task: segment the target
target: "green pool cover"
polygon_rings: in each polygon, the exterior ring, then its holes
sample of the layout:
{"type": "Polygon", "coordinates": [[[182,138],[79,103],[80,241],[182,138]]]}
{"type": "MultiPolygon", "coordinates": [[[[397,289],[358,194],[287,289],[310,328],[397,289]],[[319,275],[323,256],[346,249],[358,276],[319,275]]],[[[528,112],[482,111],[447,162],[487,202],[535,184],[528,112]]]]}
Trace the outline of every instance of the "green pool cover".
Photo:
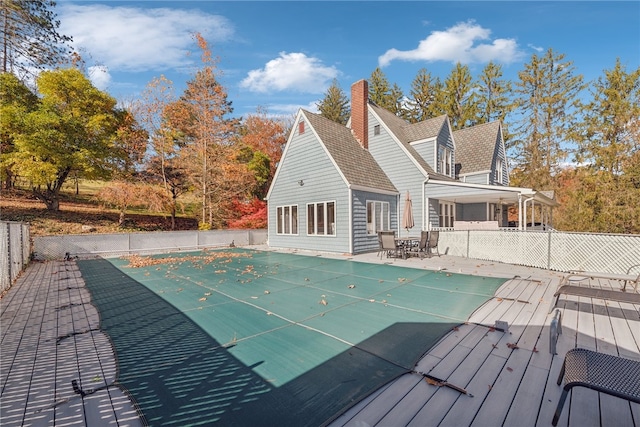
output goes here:
{"type": "Polygon", "coordinates": [[[386,383],[411,370],[422,355],[446,333],[462,322],[492,295],[505,280],[320,257],[238,249],[176,254],[141,258],[77,261],[101,318],[101,326],[113,340],[119,366],[119,380],[135,399],[148,424],[154,426],[219,425],[247,426],[320,426],[328,423],[345,410],[386,383]]]}

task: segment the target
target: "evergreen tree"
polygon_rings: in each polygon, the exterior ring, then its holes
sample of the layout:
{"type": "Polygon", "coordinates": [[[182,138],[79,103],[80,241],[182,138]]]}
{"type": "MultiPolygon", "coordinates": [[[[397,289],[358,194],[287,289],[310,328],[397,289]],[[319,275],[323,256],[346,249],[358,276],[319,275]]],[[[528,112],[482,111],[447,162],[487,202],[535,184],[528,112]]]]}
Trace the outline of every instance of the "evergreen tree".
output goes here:
{"type": "Polygon", "coordinates": [[[624,172],[625,160],[629,158],[640,149],[640,67],[628,74],[618,58],[613,69],[604,71],[604,77],[599,77],[592,87],[592,101],[585,105],[582,111],[584,125],[581,129],[579,148],[577,159],[581,163],[589,163],[597,170],[601,170],[611,174],[618,175],[624,172]]]}
{"type": "Polygon", "coordinates": [[[411,84],[410,98],[407,102],[408,116],[408,120],[413,123],[421,122],[427,119],[431,118],[432,107],[436,98],[436,88],[435,81],[427,70],[422,67],[418,72],[411,84]]]}
{"type": "Polygon", "coordinates": [[[511,81],[501,79],[502,75],[502,69],[500,65],[493,62],[489,62],[480,75],[477,85],[477,96],[478,116],[477,121],[479,124],[492,122],[497,120],[502,123],[502,129],[506,147],[508,148],[511,137],[508,131],[508,125],[505,119],[507,115],[513,111],[515,107],[515,103],[511,100],[509,95],[512,89],[511,81]]]}
{"type": "Polygon", "coordinates": [[[390,94],[390,98],[392,102],[392,106],[389,111],[390,111],[399,117],[406,119],[408,118],[408,111],[405,106],[406,101],[402,89],[398,85],[394,83],[391,89],[390,94]]]}
{"type": "Polygon", "coordinates": [[[457,130],[469,126],[476,124],[476,117],[477,105],[475,104],[474,89],[472,81],[472,77],[468,66],[457,63],[445,81],[444,96],[439,99],[443,103],[444,111],[449,117],[453,130],[457,130]]]}
{"type": "Polygon", "coordinates": [[[394,99],[391,86],[384,72],[378,67],[372,72],[369,81],[369,99],[379,106],[390,111],[394,111],[396,108],[396,99],[394,99]]]}
{"type": "Polygon", "coordinates": [[[339,85],[337,79],[333,79],[333,80],[322,100],[315,104],[316,105],[322,116],[328,119],[341,124],[346,125],[350,115],[349,100],[348,98],[339,85]]]}
{"type": "Polygon", "coordinates": [[[62,63],[64,58],[68,53],[66,44],[71,41],[71,37],[59,34],[57,30],[60,22],[56,20],[56,15],[51,9],[57,4],[53,0],[1,0],[0,5],[0,28],[2,64],[2,72],[11,72],[24,82],[34,74],[34,69],[39,70],[62,63]]]}
{"type": "Polygon", "coordinates": [[[574,75],[574,67],[571,61],[565,61],[565,55],[556,53],[549,49],[544,56],[540,57],[534,54],[530,61],[520,73],[515,92],[518,98],[518,112],[521,118],[516,130],[517,135],[514,141],[518,166],[522,172],[516,185],[538,188],[553,188],[553,180],[567,156],[567,144],[572,136],[571,130],[574,125],[578,103],[578,96],[585,86],[581,75],[574,75]]]}

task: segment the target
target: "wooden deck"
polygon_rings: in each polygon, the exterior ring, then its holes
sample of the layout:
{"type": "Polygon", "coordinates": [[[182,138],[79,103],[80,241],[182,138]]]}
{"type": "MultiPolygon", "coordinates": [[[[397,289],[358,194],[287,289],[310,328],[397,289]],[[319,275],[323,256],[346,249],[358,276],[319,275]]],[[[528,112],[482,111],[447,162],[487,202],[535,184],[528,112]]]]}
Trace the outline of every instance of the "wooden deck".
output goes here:
{"type": "MultiPolygon", "coordinates": [[[[640,306],[581,297],[561,297],[557,306],[562,315],[562,332],[557,343],[557,355],[550,354],[549,328],[553,313],[549,313],[560,278],[541,272],[540,277],[518,278],[510,280],[498,290],[495,297],[473,314],[468,323],[451,332],[422,358],[415,370],[444,380],[466,390],[472,397],[449,388],[430,384],[418,373],[407,374],[387,385],[352,408],[332,423],[331,427],[346,426],[549,426],[562,389],[556,383],[565,353],[571,348],[583,347],[640,361],[640,306]],[[509,323],[508,333],[493,327],[498,319],[509,323]]],[[[558,426],[640,426],[640,405],[577,386],[567,400],[558,426]]],[[[600,279],[584,280],[583,285],[619,289],[619,282],[600,279]]]]}
{"type": "MultiPolygon", "coordinates": [[[[419,373],[406,374],[380,389],[336,419],[330,426],[549,426],[561,391],[556,381],[565,352],[576,346],[640,360],[640,306],[581,297],[561,296],[557,306],[562,314],[562,331],[557,344],[557,355],[549,354],[549,325],[553,315],[550,311],[554,293],[563,275],[556,272],[445,256],[431,258],[388,261],[370,254],[351,258],[366,262],[390,262],[399,266],[433,269],[495,277],[511,278],[497,292],[495,297],[475,312],[469,321],[446,336],[420,360],[414,370],[449,382],[468,391],[473,397],[447,387],[432,385],[419,373]],[[506,321],[510,328],[505,332],[493,328],[497,320],[506,321]]],[[[99,330],[99,318],[74,262],[34,263],[25,271],[11,291],[0,300],[1,348],[0,360],[1,426],[41,425],[136,426],[144,424],[125,392],[117,385],[115,357],[109,339],[99,330]],[[75,393],[71,382],[75,379],[87,396],[75,393]]],[[[640,426],[640,405],[581,388],[574,388],[564,407],[558,426],[640,426]]],[[[619,290],[620,282],[594,278],[580,284],[619,290]]]]}
{"type": "Polygon", "coordinates": [[[0,323],[2,331],[0,337],[0,425],[5,426],[42,425],[53,426],[141,426],[142,422],[129,398],[116,382],[117,369],[113,349],[107,336],[99,330],[99,318],[97,310],[90,302],[90,295],[74,262],[60,262],[34,263],[30,265],[0,302],[0,323]],[[74,380],[86,395],[75,392],[72,384],[74,380]]]}

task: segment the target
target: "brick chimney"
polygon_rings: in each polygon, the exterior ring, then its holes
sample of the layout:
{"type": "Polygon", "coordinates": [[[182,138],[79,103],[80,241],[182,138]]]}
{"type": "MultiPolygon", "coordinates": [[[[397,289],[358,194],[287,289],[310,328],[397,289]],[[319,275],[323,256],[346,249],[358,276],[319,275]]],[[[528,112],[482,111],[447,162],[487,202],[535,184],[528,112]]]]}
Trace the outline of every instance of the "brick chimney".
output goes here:
{"type": "Polygon", "coordinates": [[[368,149],[368,82],[363,79],[352,84],[351,89],[351,130],[353,135],[364,149],[368,149]]]}

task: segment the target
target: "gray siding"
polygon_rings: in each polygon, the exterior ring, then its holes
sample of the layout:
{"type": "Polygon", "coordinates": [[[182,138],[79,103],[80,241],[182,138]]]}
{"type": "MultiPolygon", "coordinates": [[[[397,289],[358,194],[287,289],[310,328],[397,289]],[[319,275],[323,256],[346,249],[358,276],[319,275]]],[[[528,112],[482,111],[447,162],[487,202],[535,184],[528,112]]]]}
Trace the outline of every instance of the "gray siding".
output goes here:
{"type": "Polygon", "coordinates": [[[496,143],[496,152],[492,164],[492,172],[490,180],[492,184],[508,186],[509,182],[508,165],[507,165],[505,149],[504,145],[501,141],[501,137],[498,137],[496,143]],[[497,183],[495,174],[496,164],[496,159],[502,159],[502,165],[503,183],[497,183]]]}
{"type": "Polygon", "coordinates": [[[436,140],[430,140],[432,141],[427,141],[416,143],[411,144],[416,150],[421,157],[436,171],[436,164],[435,160],[436,154],[436,140]]]}
{"type": "Polygon", "coordinates": [[[424,204],[422,199],[424,176],[420,169],[386,130],[382,124],[380,135],[373,135],[373,129],[375,125],[381,124],[373,114],[369,113],[369,150],[370,152],[400,193],[399,212],[398,218],[402,218],[404,210],[404,201],[408,190],[412,200],[415,225],[411,232],[418,234],[420,230],[427,229],[423,224],[423,208],[424,204]]]}
{"type": "MultiPolygon", "coordinates": [[[[437,137],[437,146],[435,152],[437,157],[438,147],[443,146],[447,148],[451,151],[451,172],[450,176],[453,177],[455,176],[455,148],[453,139],[451,134],[448,130],[449,127],[443,126],[439,133],[437,137]]],[[[435,171],[442,174],[445,174],[445,171],[439,170],[439,159],[437,159],[436,164],[430,164],[435,171]]]]}
{"type": "Polygon", "coordinates": [[[439,220],[439,199],[428,198],[428,215],[427,226],[430,222],[431,227],[440,227],[439,220]]]}
{"type": "Polygon", "coordinates": [[[349,252],[349,217],[350,213],[348,188],[308,124],[306,122],[306,132],[301,135],[297,134],[297,123],[296,121],[295,134],[287,148],[286,157],[282,161],[268,201],[268,232],[269,245],[273,247],[294,248],[332,252],[349,252]],[[336,236],[323,236],[307,235],[307,203],[336,201],[336,236]],[[298,235],[277,235],[277,206],[298,205],[298,235]],[[300,180],[304,182],[303,186],[298,185],[300,180]]]}
{"type": "Polygon", "coordinates": [[[476,184],[481,184],[485,185],[490,183],[489,180],[489,174],[485,173],[480,173],[478,174],[473,174],[465,175],[463,181],[463,182],[467,183],[476,184]]]}
{"type": "Polygon", "coordinates": [[[377,235],[373,235],[367,234],[367,218],[366,203],[369,201],[375,201],[388,202],[390,211],[390,226],[393,231],[398,229],[397,205],[398,197],[390,195],[383,195],[370,192],[358,191],[352,191],[353,211],[353,227],[354,245],[353,252],[354,254],[377,251],[379,247],[377,235]]]}

